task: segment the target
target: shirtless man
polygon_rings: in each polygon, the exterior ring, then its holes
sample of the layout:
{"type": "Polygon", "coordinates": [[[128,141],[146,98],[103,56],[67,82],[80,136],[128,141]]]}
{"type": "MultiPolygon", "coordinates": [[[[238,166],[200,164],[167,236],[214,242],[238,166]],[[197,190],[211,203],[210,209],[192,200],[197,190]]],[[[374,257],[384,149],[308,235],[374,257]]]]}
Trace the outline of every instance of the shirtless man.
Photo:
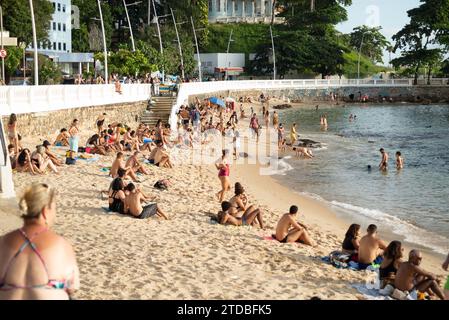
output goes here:
{"type": "Polygon", "coordinates": [[[157,147],[153,149],[151,153],[150,152],[149,161],[153,160],[155,165],[159,166],[160,167],[172,168],[173,167],[170,160],[168,153],[165,150],[162,143],[159,143],[157,147]]]}
{"type": "Polygon", "coordinates": [[[64,128],[60,130],[60,132],[55,140],[54,145],[59,146],[69,146],[69,140],[70,136],[68,133],[66,128],[64,128]]]}
{"type": "Polygon", "coordinates": [[[140,152],[139,151],[135,151],[132,156],[128,159],[125,165],[125,167],[130,167],[133,171],[137,173],[138,172],[143,174],[148,175],[150,174],[148,170],[139,162],[138,157],[140,154],[140,152]]]}
{"type": "Polygon", "coordinates": [[[125,179],[126,179],[128,175],[134,182],[140,182],[137,178],[137,177],[131,167],[124,166],[123,163],[123,158],[124,154],[122,152],[118,152],[116,158],[113,163],[111,168],[110,175],[115,179],[118,175],[118,169],[120,168],[126,171],[126,174],[125,179]]]}
{"type": "Polygon", "coordinates": [[[142,202],[146,202],[150,200],[141,190],[137,189],[133,183],[129,183],[126,187],[127,194],[124,203],[124,213],[131,215],[139,219],[144,219],[156,215],[165,219],[168,220],[167,216],[159,207],[156,203],[151,203],[144,207],[142,207],[142,202]]]}
{"type": "Polygon", "coordinates": [[[294,205],[290,207],[289,213],[284,214],[279,221],[276,228],[276,233],[275,237],[279,242],[284,243],[291,243],[298,242],[302,243],[306,245],[313,246],[314,244],[307,231],[307,227],[304,225],[296,221],[296,217],[298,212],[298,207],[294,205]]]}
{"type": "Polygon", "coordinates": [[[372,264],[379,264],[383,261],[381,254],[387,247],[386,243],[377,237],[377,225],[372,224],[367,227],[367,235],[361,238],[358,253],[358,259],[359,269],[365,269],[372,264]]]}
{"type": "Polygon", "coordinates": [[[441,289],[437,284],[435,275],[425,271],[419,267],[420,263],[421,265],[422,257],[421,253],[417,250],[411,250],[409,254],[409,258],[407,262],[401,263],[396,274],[394,286],[399,290],[403,291],[407,291],[410,293],[416,290],[423,292],[430,290],[438,296],[441,300],[445,300],[444,294],[441,289]]]}
{"type": "Polygon", "coordinates": [[[396,152],[396,166],[397,170],[399,170],[403,169],[404,163],[401,153],[401,152],[397,151],[399,152],[396,152]]]}
{"type": "Polygon", "coordinates": [[[382,147],[380,150],[379,150],[382,155],[382,157],[381,161],[379,165],[379,169],[382,171],[386,171],[388,166],[388,161],[389,157],[388,155],[382,147]]]}
{"type": "Polygon", "coordinates": [[[190,116],[188,110],[183,106],[181,106],[180,115],[182,123],[184,130],[186,130],[189,124],[190,118],[190,116]]]}
{"type": "Polygon", "coordinates": [[[218,219],[219,223],[224,225],[245,226],[250,226],[258,222],[261,229],[265,229],[265,227],[260,209],[258,209],[251,211],[247,210],[240,219],[236,217],[237,213],[236,207],[232,207],[230,202],[225,201],[221,203],[222,211],[218,211],[218,219]]]}

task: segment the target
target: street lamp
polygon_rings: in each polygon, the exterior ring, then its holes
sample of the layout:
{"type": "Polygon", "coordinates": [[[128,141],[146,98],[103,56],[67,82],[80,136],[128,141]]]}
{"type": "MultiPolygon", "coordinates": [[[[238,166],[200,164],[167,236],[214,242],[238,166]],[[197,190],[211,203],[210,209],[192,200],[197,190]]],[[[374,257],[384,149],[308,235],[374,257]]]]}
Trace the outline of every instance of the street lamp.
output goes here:
{"type": "Polygon", "coordinates": [[[361,52],[362,48],[364,39],[365,33],[363,33],[362,36],[361,42],[359,50],[358,61],[358,78],[356,79],[360,79],[360,68],[361,52]]]}
{"type": "Polygon", "coordinates": [[[176,21],[172,8],[170,8],[171,13],[173,20],[176,34],[177,38],[179,52],[180,56],[181,64],[181,69],[182,79],[184,79],[185,78],[184,67],[183,55],[178,30],[176,21]]]}
{"type": "MultiPolygon", "coordinates": [[[[152,1],[153,9],[155,17],[157,28],[159,40],[160,46],[160,51],[161,57],[163,60],[163,46],[162,41],[160,28],[159,21],[159,17],[158,17],[156,8],[154,0],[150,0],[152,1]]],[[[165,73],[164,66],[162,66],[163,70],[162,71],[162,82],[165,83],[165,73]]]]}
{"type": "Polygon", "coordinates": [[[26,76],[26,43],[21,41],[20,46],[23,50],[23,66],[24,80],[25,82],[26,76]]]}
{"type": "Polygon", "coordinates": [[[123,3],[129,26],[131,39],[132,45],[132,49],[134,53],[136,51],[135,46],[135,45],[132,28],[127,7],[130,6],[136,5],[141,3],[141,1],[130,4],[126,4],[125,0],[123,0],[123,3]]]}
{"type": "MultiPolygon", "coordinates": [[[[4,48],[3,41],[3,31],[4,33],[3,26],[3,10],[1,4],[0,6],[0,16],[1,40],[1,48],[2,52],[4,48]]],[[[4,57],[2,57],[2,79],[5,83],[5,70],[4,57]]]]}
{"type": "MultiPolygon", "coordinates": [[[[274,39],[271,24],[270,26],[270,32],[272,44],[273,58],[273,80],[276,80],[276,57],[275,52],[274,39]]],[[[277,37],[279,36],[274,36],[277,37]]]]}
{"type": "Polygon", "coordinates": [[[34,13],[33,0],[29,0],[30,9],[31,13],[31,17],[33,36],[34,56],[34,83],[37,87],[39,85],[39,81],[38,74],[39,76],[38,67],[38,59],[37,38],[35,20],[34,13]]]}
{"type": "Polygon", "coordinates": [[[199,29],[195,29],[194,21],[192,15],[191,18],[191,22],[195,39],[196,48],[197,52],[198,65],[199,77],[199,81],[202,82],[202,77],[201,62],[199,49],[198,42],[197,38],[196,31],[204,30],[204,28],[199,29]]]}
{"type": "Polygon", "coordinates": [[[231,42],[235,41],[232,39],[233,31],[233,29],[231,29],[231,31],[228,43],[226,57],[225,75],[225,81],[227,81],[228,75],[228,58],[230,46],[231,42]]]}
{"type": "MultiPolygon", "coordinates": [[[[100,16],[102,30],[103,38],[104,57],[105,65],[105,83],[107,84],[109,83],[108,66],[107,50],[106,43],[106,38],[104,24],[103,17],[100,0],[97,0],[100,16]]],[[[31,1],[33,0],[29,0],[31,1]]]]}

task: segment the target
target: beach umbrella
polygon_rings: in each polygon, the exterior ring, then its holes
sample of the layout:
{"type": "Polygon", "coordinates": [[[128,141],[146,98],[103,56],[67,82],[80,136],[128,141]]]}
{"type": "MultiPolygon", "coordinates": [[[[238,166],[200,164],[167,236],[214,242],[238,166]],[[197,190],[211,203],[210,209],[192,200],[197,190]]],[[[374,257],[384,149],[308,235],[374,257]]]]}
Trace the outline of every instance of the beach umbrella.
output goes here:
{"type": "Polygon", "coordinates": [[[222,100],[217,98],[217,97],[213,97],[208,100],[213,104],[220,105],[218,106],[224,107],[226,106],[225,102],[222,100]]]}
{"type": "Polygon", "coordinates": [[[232,97],[227,97],[225,101],[228,103],[235,103],[236,102],[235,99],[231,98],[232,97]]]}

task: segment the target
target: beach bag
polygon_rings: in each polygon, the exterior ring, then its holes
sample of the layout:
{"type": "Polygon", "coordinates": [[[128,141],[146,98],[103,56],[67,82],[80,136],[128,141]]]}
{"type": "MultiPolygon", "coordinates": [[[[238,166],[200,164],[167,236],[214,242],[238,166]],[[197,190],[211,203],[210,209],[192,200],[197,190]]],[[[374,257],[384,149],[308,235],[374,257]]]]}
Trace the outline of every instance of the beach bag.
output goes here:
{"type": "Polygon", "coordinates": [[[76,159],[67,157],[66,160],[66,165],[75,165],[76,163],[76,159]]]}
{"type": "Polygon", "coordinates": [[[78,147],[78,153],[82,153],[86,152],[86,148],[84,147],[78,147]]]}

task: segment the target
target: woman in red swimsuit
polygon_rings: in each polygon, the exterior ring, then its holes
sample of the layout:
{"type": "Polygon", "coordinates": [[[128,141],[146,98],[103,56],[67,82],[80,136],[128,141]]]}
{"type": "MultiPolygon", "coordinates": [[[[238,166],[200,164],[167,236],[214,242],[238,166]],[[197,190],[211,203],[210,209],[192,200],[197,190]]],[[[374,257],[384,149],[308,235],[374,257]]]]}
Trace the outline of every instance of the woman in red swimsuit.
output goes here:
{"type": "Polygon", "coordinates": [[[219,170],[218,177],[220,181],[222,189],[216,195],[216,196],[219,201],[219,203],[222,203],[225,196],[225,193],[231,189],[231,185],[229,177],[230,173],[230,167],[227,159],[228,151],[229,150],[223,150],[222,153],[221,162],[215,164],[217,169],[219,170]]]}

